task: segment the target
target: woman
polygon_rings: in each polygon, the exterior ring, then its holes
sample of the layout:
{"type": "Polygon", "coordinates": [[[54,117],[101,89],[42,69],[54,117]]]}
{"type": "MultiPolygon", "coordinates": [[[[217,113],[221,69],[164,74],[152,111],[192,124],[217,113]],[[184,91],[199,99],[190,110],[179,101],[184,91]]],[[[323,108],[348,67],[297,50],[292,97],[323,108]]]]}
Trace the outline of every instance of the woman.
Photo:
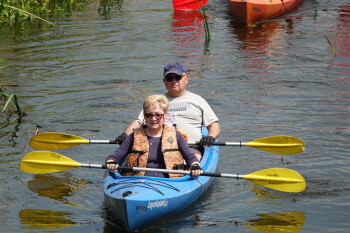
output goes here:
{"type": "MultiPolygon", "coordinates": [[[[202,172],[199,162],[195,155],[191,152],[184,138],[180,132],[176,130],[175,126],[169,126],[163,123],[167,117],[168,107],[168,101],[166,97],[162,95],[152,95],[145,98],[143,105],[144,119],[144,124],[140,127],[134,129],[132,134],[130,134],[114,154],[107,157],[106,162],[107,168],[111,171],[115,172],[118,168],[118,163],[126,158],[129,153],[130,153],[126,163],[128,167],[136,167],[178,170],[184,170],[184,159],[186,164],[190,164],[191,176],[199,176],[202,172]]],[[[133,175],[138,176],[152,176],[173,178],[183,176],[180,174],[174,174],[151,172],[129,172],[123,175],[129,176],[133,175]]]]}

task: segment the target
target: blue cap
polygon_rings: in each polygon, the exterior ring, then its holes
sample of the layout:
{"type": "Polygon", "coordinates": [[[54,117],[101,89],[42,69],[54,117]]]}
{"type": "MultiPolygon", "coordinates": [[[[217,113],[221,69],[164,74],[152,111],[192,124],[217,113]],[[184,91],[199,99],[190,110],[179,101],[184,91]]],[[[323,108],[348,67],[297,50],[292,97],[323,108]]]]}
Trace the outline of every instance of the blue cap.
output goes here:
{"type": "Polygon", "coordinates": [[[183,75],[184,71],[186,74],[186,70],[180,63],[176,62],[171,63],[167,64],[164,68],[164,72],[163,76],[165,77],[167,74],[174,73],[178,75],[183,75]]]}

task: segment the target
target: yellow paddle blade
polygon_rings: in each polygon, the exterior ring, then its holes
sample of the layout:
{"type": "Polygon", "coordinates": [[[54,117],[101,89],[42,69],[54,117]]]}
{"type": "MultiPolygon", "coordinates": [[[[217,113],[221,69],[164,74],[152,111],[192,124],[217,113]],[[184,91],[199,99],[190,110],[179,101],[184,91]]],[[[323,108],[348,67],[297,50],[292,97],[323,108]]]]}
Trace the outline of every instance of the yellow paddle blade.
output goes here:
{"type": "Polygon", "coordinates": [[[29,143],[30,146],[35,149],[44,150],[56,150],[68,148],[76,146],[82,144],[89,144],[89,140],[87,139],[82,138],[78,136],[60,133],[50,132],[43,132],[45,133],[40,133],[32,137],[29,143]]]}
{"type": "Polygon", "coordinates": [[[243,175],[243,179],[250,180],[250,181],[265,187],[281,191],[288,192],[300,192],[304,191],[306,187],[306,183],[303,177],[297,172],[293,170],[284,168],[269,168],[252,173],[247,175],[243,175]]]}
{"type": "Polygon", "coordinates": [[[36,152],[31,152],[24,156],[21,161],[20,165],[20,169],[24,172],[29,173],[49,173],[62,171],[70,169],[81,166],[81,164],[69,158],[59,154],[53,152],[47,151],[34,151],[36,152]]]}
{"type": "Polygon", "coordinates": [[[246,143],[246,146],[250,146],[265,151],[278,154],[285,154],[287,155],[300,153],[304,151],[305,149],[305,145],[303,141],[296,137],[288,136],[270,136],[272,137],[268,137],[262,138],[246,143]]]}

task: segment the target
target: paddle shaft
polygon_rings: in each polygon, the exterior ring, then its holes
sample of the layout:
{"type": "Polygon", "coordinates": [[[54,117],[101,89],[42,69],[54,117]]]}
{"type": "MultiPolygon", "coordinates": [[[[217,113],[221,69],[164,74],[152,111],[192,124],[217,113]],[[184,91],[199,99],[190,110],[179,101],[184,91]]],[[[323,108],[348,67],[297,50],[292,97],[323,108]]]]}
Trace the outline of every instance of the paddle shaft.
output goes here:
{"type": "MultiPolygon", "coordinates": [[[[225,178],[234,178],[238,180],[239,179],[254,180],[262,181],[277,182],[284,182],[297,183],[301,182],[301,180],[292,178],[280,177],[268,177],[259,175],[255,175],[251,174],[247,175],[231,174],[223,173],[203,172],[200,176],[220,177],[225,178]]],[[[131,167],[119,166],[118,169],[119,171],[136,172],[144,171],[147,172],[170,173],[175,174],[179,174],[190,175],[190,171],[176,170],[165,169],[147,168],[131,167]]],[[[81,164],[81,167],[92,168],[97,168],[106,169],[106,165],[92,164],[81,164]]]]}
{"type": "Polygon", "coordinates": [[[89,144],[116,144],[115,140],[89,140],[89,144]]]}
{"type": "MultiPolygon", "coordinates": [[[[250,180],[252,182],[265,187],[286,192],[301,192],[305,190],[306,186],[304,178],[298,172],[285,168],[270,168],[254,172],[247,175],[229,174],[205,172],[201,175],[205,176],[220,177],[250,180]]],[[[106,169],[107,165],[91,164],[92,163],[84,164],[75,161],[63,155],[54,152],[46,151],[35,151],[29,153],[22,158],[20,165],[20,169],[25,172],[38,174],[45,173],[49,173],[63,171],[78,167],[106,169]]],[[[190,175],[191,171],[161,169],[151,168],[127,167],[119,166],[117,170],[128,171],[148,171],[165,173],[169,173],[190,175]]]]}
{"type": "MultiPolygon", "coordinates": [[[[190,175],[190,171],[176,170],[164,169],[148,168],[130,167],[120,166],[119,165],[118,170],[122,171],[133,172],[141,172],[139,171],[151,172],[166,173],[179,174],[190,175]]],[[[234,174],[216,173],[208,172],[204,172],[200,175],[202,176],[221,177],[232,178],[243,179],[243,175],[234,174]]],[[[90,168],[97,168],[106,169],[106,165],[96,164],[83,164],[82,162],[81,167],[90,168]]]]}
{"type": "MultiPolygon", "coordinates": [[[[243,146],[246,146],[247,143],[245,142],[215,142],[211,145],[218,146],[241,146],[239,147],[243,146]]],[[[200,143],[198,142],[188,142],[188,145],[197,145],[200,143]]]]}
{"type": "MultiPolygon", "coordinates": [[[[241,147],[243,146],[247,146],[248,142],[215,142],[211,145],[216,146],[237,146],[241,147]]],[[[89,144],[116,144],[115,141],[116,140],[89,140],[89,144]]],[[[271,143],[264,146],[275,147],[283,147],[300,146],[300,144],[294,144],[296,145],[290,144],[273,144],[271,143]]],[[[199,145],[199,142],[188,142],[188,145],[199,145]]],[[[251,146],[263,146],[265,145],[260,145],[257,143],[254,145],[251,146]]]]}
{"type": "MultiPolygon", "coordinates": [[[[272,136],[258,139],[253,141],[247,142],[214,142],[213,145],[216,146],[244,146],[251,147],[272,153],[289,155],[303,152],[305,149],[305,144],[299,139],[295,137],[289,136],[279,135],[281,136],[272,136]]],[[[46,132],[35,135],[30,139],[29,145],[33,148],[41,150],[54,150],[63,149],[75,146],[82,144],[116,144],[114,140],[93,140],[85,139],[81,137],[73,135],[51,132],[46,132]]],[[[200,142],[189,142],[188,145],[198,145],[200,142]]]]}
{"type": "MultiPolygon", "coordinates": [[[[247,143],[245,142],[215,142],[211,145],[218,146],[246,146],[247,143]]],[[[89,140],[89,144],[116,144],[115,141],[116,140],[89,140]]],[[[199,142],[188,142],[188,145],[199,145],[199,142]]]]}

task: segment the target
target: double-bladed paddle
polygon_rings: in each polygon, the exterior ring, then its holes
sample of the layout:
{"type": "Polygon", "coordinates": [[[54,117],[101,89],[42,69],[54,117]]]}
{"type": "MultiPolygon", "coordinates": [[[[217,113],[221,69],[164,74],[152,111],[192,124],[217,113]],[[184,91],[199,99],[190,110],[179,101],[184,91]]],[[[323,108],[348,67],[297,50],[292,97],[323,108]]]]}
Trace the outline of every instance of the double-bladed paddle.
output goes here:
{"type": "Polygon", "coordinates": [[[173,6],[175,11],[182,10],[194,10],[198,9],[202,7],[206,4],[208,0],[173,0],[173,6]]]}
{"type": "MultiPolygon", "coordinates": [[[[304,191],[306,187],[306,183],[303,177],[297,172],[293,170],[284,168],[270,168],[268,169],[260,170],[247,175],[230,174],[220,173],[205,172],[200,176],[222,177],[248,180],[259,185],[272,189],[285,192],[300,192],[304,191]]],[[[20,165],[21,170],[27,173],[49,173],[62,171],[78,167],[106,169],[106,165],[92,164],[83,164],[75,161],[63,155],[54,152],[46,151],[37,151],[29,153],[22,158],[20,165]]],[[[182,174],[189,175],[190,171],[144,168],[119,166],[117,170],[124,171],[148,171],[166,173],[182,174]]]]}
{"type": "MultiPolygon", "coordinates": [[[[272,136],[258,139],[250,142],[214,142],[213,145],[224,146],[244,146],[253,147],[265,151],[278,154],[283,154],[287,155],[300,153],[305,150],[305,145],[302,140],[298,138],[290,136],[272,136]]],[[[81,137],[73,135],[53,132],[43,132],[45,133],[40,133],[32,137],[29,144],[32,148],[42,150],[56,150],[68,148],[76,146],[82,144],[115,144],[115,140],[93,140],[85,139],[81,137]]],[[[196,142],[189,142],[190,145],[199,144],[196,142]]]]}

